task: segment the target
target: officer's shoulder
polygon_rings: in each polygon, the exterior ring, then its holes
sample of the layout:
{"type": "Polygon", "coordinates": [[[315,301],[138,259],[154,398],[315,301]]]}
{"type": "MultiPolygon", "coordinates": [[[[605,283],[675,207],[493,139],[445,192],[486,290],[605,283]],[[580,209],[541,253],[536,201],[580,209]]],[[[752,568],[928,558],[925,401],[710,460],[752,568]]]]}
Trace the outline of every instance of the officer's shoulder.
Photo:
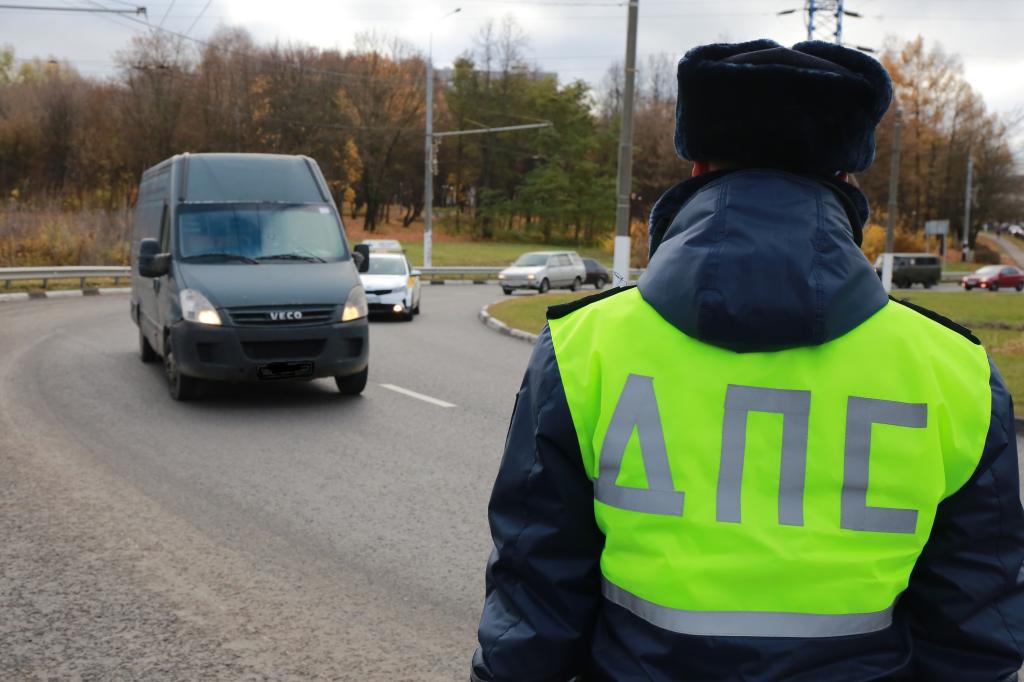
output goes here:
{"type": "Polygon", "coordinates": [[[982,345],[980,340],[976,337],[970,329],[932,310],[915,304],[905,299],[897,299],[890,296],[890,300],[927,318],[957,333],[975,345],[982,345]]]}
{"type": "Polygon", "coordinates": [[[546,316],[549,321],[560,319],[567,316],[576,311],[612,297],[634,289],[635,285],[612,288],[594,295],[584,297],[565,303],[548,307],[546,316]]]}

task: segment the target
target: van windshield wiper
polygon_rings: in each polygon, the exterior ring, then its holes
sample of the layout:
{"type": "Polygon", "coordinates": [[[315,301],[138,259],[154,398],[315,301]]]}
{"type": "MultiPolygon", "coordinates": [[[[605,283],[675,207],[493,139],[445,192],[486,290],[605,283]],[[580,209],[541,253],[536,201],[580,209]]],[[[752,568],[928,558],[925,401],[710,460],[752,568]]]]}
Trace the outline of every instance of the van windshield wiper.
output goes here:
{"type": "Polygon", "coordinates": [[[181,260],[189,261],[203,259],[213,259],[228,260],[252,264],[259,264],[259,261],[250,257],[235,253],[225,252],[205,252],[207,253],[196,254],[183,257],[181,260]]]}
{"type": "Polygon", "coordinates": [[[257,259],[260,261],[271,260],[300,260],[310,262],[326,263],[327,261],[320,257],[311,254],[289,253],[278,254],[261,256],[257,259]]]}

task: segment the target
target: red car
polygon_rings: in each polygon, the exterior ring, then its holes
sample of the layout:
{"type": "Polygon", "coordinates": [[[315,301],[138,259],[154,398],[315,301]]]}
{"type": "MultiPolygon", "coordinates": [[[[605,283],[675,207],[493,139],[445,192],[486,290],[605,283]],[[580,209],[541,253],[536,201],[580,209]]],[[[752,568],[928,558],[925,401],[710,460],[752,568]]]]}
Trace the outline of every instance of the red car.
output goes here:
{"type": "Polygon", "coordinates": [[[994,265],[983,267],[962,278],[962,287],[967,290],[977,287],[997,292],[1000,287],[1014,288],[1018,291],[1024,291],[1024,271],[1016,267],[1011,266],[994,265]]]}

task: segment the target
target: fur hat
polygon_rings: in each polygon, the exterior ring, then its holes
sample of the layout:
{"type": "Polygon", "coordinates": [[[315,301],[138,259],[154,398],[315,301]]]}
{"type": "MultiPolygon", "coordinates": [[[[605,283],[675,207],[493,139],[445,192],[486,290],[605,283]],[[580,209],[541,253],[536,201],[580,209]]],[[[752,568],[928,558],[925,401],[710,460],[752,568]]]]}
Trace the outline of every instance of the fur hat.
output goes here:
{"type": "Polygon", "coordinates": [[[685,159],[719,161],[748,166],[776,167],[794,171],[831,174],[837,171],[859,172],[871,166],[875,152],[874,131],[894,96],[890,76],[877,60],[857,51],[821,41],[802,42],[789,49],[765,39],[736,44],[711,44],[692,49],[679,61],[675,143],[677,153],[685,159]]]}

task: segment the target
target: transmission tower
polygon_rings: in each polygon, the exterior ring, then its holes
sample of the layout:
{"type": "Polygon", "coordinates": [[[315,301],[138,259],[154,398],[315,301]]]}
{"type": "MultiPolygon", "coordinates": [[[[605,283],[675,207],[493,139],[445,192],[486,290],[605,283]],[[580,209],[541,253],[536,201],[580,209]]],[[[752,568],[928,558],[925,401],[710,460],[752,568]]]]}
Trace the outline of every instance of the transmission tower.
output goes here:
{"type": "MultiPolygon", "coordinates": [[[[844,0],[806,0],[803,10],[793,9],[785,10],[777,14],[782,15],[795,14],[800,11],[806,17],[807,39],[810,40],[818,39],[831,41],[843,45],[843,23],[844,17],[862,17],[859,13],[844,9],[844,0]]],[[[868,48],[856,47],[865,51],[873,51],[868,48]]]]}

